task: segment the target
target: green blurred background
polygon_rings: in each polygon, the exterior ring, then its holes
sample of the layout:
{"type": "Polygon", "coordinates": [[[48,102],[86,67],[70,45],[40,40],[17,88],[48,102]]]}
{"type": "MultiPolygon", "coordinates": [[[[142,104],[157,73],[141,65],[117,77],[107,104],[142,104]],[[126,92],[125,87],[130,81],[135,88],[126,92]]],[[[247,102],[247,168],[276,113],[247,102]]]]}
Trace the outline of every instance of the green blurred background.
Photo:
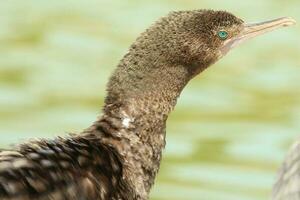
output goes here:
{"type": "MultiPolygon", "coordinates": [[[[209,8],[227,10],[247,21],[259,21],[284,16],[300,19],[300,0],[283,1],[275,0],[266,1],[256,0],[247,1],[183,0],[122,1],[94,0],[61,1],[29,0],[25,1],[13,0],[6,1],[2,0],[0,6],[0,147],[37,137],[52,137],[70,132],[79,132],[90,125],[100,113],[105,93],[105,85],[112,71],[135,38],[156,19],[173,10],[209,8]]],[[[167,144],[161,169],[151,196],[151,200],[258,200],[269,199],[271,188],[275,179],[277,169],[292,142],[300,131],[300,87],[299,38],[300,29],[296,26],[286,29],[282,29],[250,41],[236,49],[212,67],[193,80],[184,91],[180,98],[176,109],[169,118],[167,132],[167,144]]]]}

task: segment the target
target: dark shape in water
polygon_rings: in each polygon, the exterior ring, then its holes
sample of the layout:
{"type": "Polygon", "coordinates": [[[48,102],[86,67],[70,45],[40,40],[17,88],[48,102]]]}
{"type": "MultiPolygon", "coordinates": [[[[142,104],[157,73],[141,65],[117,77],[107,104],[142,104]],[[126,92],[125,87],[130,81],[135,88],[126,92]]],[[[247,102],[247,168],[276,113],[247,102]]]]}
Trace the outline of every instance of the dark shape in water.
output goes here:
{"type": "Polygon", "coordinates": [[[295,20],[284,18],[257,24],[246,24],[240,19],[225,11],[196,10],[173,12],[162,18],[140,35],[120,62],[109,82],[107,89],[108,93],[102,115],[93,125],[80,134],[48,141],[44,140],[24,144],[19,146],[17,150],[9,151],[3,151],[0,155],[0,199],[5,200],[51,200],[146,200],[159,168],[162,151],[165,145],[165,128],[168,115],[175,105],[177,99],[185,85],[195,76],[222,57],[231,49],[238,44],[248,39],[279,27],[293,24],[295,20]]]}

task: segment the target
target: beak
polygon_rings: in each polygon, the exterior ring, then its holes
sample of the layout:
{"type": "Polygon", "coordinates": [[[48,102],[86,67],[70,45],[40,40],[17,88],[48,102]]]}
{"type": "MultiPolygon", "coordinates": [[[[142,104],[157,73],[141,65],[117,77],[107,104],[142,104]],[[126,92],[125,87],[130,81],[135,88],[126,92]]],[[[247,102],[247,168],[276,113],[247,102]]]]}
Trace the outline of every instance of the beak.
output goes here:
{"type": "Polygon", "coordinates": [[[243,24],[243,26],[242,30],[238,35],[231,38],[224,42],[224,44],[221,49],[222,56],[223,55],[224,55],[230,50],[243,42],[255,37],[263,34],[277,29],[283,27],[290,26],[296,24],[295,20],[289,17],[282,17],[284,18],[280,18],[272,20],[259,23],[247,23],[243,24]]]}

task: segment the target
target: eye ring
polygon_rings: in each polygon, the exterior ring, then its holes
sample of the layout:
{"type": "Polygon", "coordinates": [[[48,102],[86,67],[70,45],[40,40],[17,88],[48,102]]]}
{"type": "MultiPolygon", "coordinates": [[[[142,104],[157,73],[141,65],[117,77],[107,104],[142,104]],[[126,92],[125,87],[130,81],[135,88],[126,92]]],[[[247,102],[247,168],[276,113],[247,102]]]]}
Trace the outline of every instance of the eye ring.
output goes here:
{"type": "Polygon", "coordinates": [[[222,30],[218,32],[218,37],[222,40],[226,40],[228,37],[228,32],[224,30],[222,30]]]}

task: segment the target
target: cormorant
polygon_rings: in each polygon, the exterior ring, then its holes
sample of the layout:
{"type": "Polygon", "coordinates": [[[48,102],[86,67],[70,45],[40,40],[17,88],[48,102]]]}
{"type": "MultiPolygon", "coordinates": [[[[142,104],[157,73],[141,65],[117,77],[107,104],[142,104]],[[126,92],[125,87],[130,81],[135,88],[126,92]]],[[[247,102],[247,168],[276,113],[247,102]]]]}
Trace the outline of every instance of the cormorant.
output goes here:
{"type": "Polygon", "coordinates": [[[299,174],[300,166],[299,160],[300,144],[300,140],[297,140],[292,146],[288,153],[284,162],[281,167],[280,171],[279,172],[278,178],[273,188],[272,200],[300,200],[300,172],[299,174]]]}
{"type": "Polygon", "coordinates": [[[169,113],[173,110],[177,99],[185,85],[195,76],[214,63],[234,47],[248,39],[278,28],[295,24],[294,20],[290,18],[282,18],[266,22],[249,24],[225,11],[201,10],[172,12],[159,20],[140,35],[120,62],[110,79],[107,88],[108,93],[106,98],[102,116],[88,128],[78,135],[71,135],[64,138],[60,137],[52,140],[40,140],[19,145],[17,149],[2,151],[0,155],[0,199],[7,200],[147,200],[148,196],[159,168],[163,149],[165,145],[165,138],[166,122],[169,113]]]}

